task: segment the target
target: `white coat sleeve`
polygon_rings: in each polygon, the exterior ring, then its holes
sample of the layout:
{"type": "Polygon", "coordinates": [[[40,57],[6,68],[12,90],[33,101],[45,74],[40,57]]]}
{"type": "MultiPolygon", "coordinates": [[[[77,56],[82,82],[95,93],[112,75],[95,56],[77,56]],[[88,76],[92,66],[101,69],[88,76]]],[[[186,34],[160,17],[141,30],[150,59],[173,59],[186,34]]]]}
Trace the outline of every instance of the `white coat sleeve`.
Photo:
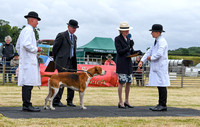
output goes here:
{"type": "Polygon", "coordinates": [[[20,55],[20,35],[22,34],[20,34],[17,41],[16,45],[16,49],[19,55],[20,55]]]}
{"type": "Polygon", "coordinates": [[[23,34],[27,36],[24,36],[23,40],[23,44],[22,44],[26,51],[27,50],[29,52],[33,53],[37,53],[38,49],[37,46],[32,44],[32,39],[34,34],[32,30],[26,30],[28,31],[24,31],[26,32],[23,34]]]}
{"type": "Polygon", "coordinates": [[[161,42],[160,44],[157,52],[151,56],[151,61],[157,60],[161,57],[163,56],[166,46],[166,43],[162,41],[161,42]]]}
{"type": "Polygon", "coordinates": [[[147,57],[150,56],[151,56],[152,52],[152,46],[150,49],[149,48],[143,57],[142,58],[141,60],[144,64],[147,60],[147,57]]]}

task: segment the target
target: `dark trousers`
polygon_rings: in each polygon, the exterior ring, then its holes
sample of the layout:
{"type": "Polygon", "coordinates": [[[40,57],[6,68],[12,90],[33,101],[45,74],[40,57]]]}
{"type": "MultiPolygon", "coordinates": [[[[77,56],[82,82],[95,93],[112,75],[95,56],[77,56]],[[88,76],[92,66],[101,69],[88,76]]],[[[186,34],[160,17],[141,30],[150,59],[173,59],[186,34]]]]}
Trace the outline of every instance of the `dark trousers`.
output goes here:
{"type": "Polygon", "coordinates": [[[22,96],[23,106],[28,107],[28,106],[32,106],[32,103],[30,102],[31,100],[31,92],[33,88],[33,86],[22,86],[22,96]]]}
{"type": "MultiPolygon", "coordinates": [[[[53,101],[53,104],[58,104],[60,101],[61,100],[64,89],[64,86],[63,88],[59,88],[59,91],[55,97],[53,101]]],[[[74,96],[74,90],[73,90],[69,88],[67,88],[67,100],[66,98],[67,102],[68,103],[72,103],[74,96]]]]}
{"type": "Polygon", "coordinates": [[[167,100],[167,88],[165,87],[156,87],[158,88],[159,98],[159,102],[158,100],[159,104],[159,105],[166,106],[167,100]]]}
{"type": "MultiPolygon", "coordinates": [[[[63,88],[59,88],[59,90],[53,101],[53,105],[54,103],[55,105],[59,103],[62,97],[63,92],[64,90],[64,86],[63,88]]],[[[66,98],[67,103],[73,103],[74,94],[74,90],[73,90],[69,88],[67,88],[67,100],[66,98]]],[[[71,62],[69,68],[70,69],[75,69],[77,65],[75,67],[75,63],[74,65],[73,60],[69,61],[71,62]]],[[[71,71],[62,70],[58,70],[58,72],[69,72],[71,71]]]]}
{"type": "Polygon", "coordinates": [[[11,70],[10,61],[6,61],[5,74],[5,82],[7,82],[7,73],[8,75],[9,82],[13,81],[12,80],[12,75],[10,71],[11,70]]]}

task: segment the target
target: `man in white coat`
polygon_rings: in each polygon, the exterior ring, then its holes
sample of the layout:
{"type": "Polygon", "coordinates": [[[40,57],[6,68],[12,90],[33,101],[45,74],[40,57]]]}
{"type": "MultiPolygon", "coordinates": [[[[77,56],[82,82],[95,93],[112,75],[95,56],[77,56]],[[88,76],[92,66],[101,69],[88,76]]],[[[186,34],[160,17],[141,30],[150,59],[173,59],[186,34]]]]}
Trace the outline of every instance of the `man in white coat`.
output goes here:
{"type": "Polygon", "coordinates": [[[19,62],[19,69],[18,82],[18,86],[22,86],[22,96],[23,106],[22,110],[25,111],[34,112],[38,112],[41,110],[37,107],[33,107],[31,101],[30,103],[31,97],[31,93],[33,86],[40,86],[41,84],[41,78],[39,69],[39,65],[37,57],[37,52],[41,52],[43,50],[39,47],[37,47],[37,45],[35,37],[34,29],[37,25],[38,23],[41,19],[39,18],[37,13],[33,11],[31,11],[27,15],[23,16],[27,19],[28,24],[26,26],[21,32],[17,41],[16,48],[17,51],[20,57],[19,62]]]}
{"type": "Polygon", "coordinates": [[[168,45],[166,40],[162,37],[161,33],[166,31],[163,30],[163,26],[159,24],[154,24],[150,30],[148,31],[152,31],[151,33],[153,38],[155,38],[155,40],[154,44],[145,54],[138,65],[140,68],[144,62],[145,63],[147,60],[150,61],[150,69],[149,82],[149,86],[157,86],[159,95],[159,98],[158,105],[154,107],[151,107],[150,110],[155,111],[167,111],[167,104],[166,106],[167,100],[167,86],[170,86],[170,84],[168,72],[168,45]]]}

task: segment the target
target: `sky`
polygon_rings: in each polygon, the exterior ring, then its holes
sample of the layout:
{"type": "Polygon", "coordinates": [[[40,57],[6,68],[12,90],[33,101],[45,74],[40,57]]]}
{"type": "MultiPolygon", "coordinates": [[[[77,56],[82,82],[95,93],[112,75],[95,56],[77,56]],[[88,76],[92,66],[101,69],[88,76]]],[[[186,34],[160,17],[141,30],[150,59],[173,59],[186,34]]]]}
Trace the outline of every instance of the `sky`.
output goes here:
{"type": "Polygon", "coordinates": [[[128,22],[129,26],[134,27],[130,32],[135,43],[134,48],[136,50],[141,50],[144,52],[149,47],[153,45],[154,41],[149,30],[153,24],[162,24],[164,29],[166,32],[162,34],[166,39],[168,43],[169,50],[172,50],[180,48],[186,48],[194,46],[200,47],[200,0],[0,0],[1,5],[0,8],[0,19],[4,20],[9,21],[11,26],[17,26],[20,28],[28,23],[24,17],[26,15],[31,11],[36,11],[41,19],[38,24],[40,39],[55,39],[58,33],[62,32],[67,30],[67,24],[70,19],[74,19],[78,21],[79,27],[75,34],[78,37],[77,44],[78,47],[86,44],[90,41],[95,37],[105,37],[114,39],[115,37],[119,35],[119,31],[117,29],[120,25],[121,22],[128,22]]]}

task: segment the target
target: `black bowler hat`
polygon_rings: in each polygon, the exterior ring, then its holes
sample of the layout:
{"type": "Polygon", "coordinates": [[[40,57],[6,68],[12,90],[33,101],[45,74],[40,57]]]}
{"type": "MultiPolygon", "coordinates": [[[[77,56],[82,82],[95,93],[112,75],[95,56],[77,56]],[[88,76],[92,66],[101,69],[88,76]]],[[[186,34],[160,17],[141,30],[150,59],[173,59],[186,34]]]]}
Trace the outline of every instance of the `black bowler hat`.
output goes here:
{"type": "Polygon", "coordinates": [[[148,31],[159,32],[166,32],[163,30],[163,26],[160,24],[155,24],[151,27],[153,28],[148,31]]]}
{"type": "Polygon", "coordinates": [[[29,17],[38,19],[38,21],[42,20],[39,18],[37,13],[33,11],[32,11],[28,13],[29,14],[24,16],[25,18],[29,18],[29,17]]]}
{"type": "Polygon", "coordinates": [[[76,20],[71,19],[70,21],[69,19],[69,23],[66,24],[74,28],[79,28],[78,23],[76,20]]]}

